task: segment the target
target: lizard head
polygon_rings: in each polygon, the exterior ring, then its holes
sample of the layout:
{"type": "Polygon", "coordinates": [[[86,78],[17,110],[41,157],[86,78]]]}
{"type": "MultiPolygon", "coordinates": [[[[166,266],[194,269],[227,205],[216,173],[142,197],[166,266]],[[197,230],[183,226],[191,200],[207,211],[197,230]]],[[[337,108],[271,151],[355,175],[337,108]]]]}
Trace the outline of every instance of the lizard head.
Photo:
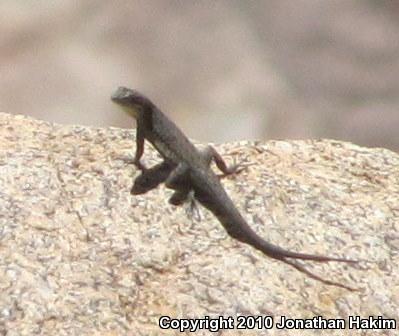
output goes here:
{"type": "Polygon", "coordinates": [[[151,109],[153,106],[152,102],[142,94],[134,90],[124,87],[120,87],[112,94],[111,99],[112,101],[122,107],[124,111],[136,118],[141,114],[142,114],[149,109],[151,109]]]}

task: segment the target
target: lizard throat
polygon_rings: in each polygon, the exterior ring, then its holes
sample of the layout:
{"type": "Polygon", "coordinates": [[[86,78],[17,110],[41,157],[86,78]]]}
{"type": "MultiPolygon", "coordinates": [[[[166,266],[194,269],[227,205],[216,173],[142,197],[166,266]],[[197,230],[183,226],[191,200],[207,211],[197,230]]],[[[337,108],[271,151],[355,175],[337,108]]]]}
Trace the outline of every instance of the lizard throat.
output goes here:
{"type": "Polygon", "coordinates": [[[138,112],[136,108],[131,106],[126,106],[120,105],[120,106],[124,112],[133,117],[136,119],[138,118],[138,112]]]}

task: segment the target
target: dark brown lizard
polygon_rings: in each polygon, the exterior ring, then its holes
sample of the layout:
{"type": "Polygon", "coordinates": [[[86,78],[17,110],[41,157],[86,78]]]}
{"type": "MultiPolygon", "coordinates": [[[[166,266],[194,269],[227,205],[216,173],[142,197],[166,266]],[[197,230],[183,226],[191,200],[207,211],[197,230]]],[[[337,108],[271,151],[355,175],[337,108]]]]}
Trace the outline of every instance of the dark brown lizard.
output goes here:
{"type": "Polygon", "coordinates": [[[167,188],[175,189],[174,193],[169,201],[175,205],[181,204],[186,200],[189,193],[193,191],[195,199],[214,214],[232,238],[252,246],[270,257],[288,264],[311,277],[326,284],[337,286],[351,290],[356,290],[340,283],[322,278],[306,269],[302,264],[298,263],[295,259],[309,260],[319,262],[328,262],[333,261],[353,264],[358,262],[358,260],[294,252],[281,248],[266,241],[259,236],[255,232],[247,223],[230,198],[221,184],[217,175],[210,169],[210,163],[214,160],[218,168],[226,175],[237,172],[237,166],[228,167],[222,158],[213,147],[209,146],[201,153],[174,123],[147,98],[138,92],[121,86],[116,90],[111,99],[137,120],[136,153],[133,163],[143,172],[136,179],[131,191],[132,194],[142,194],[154,188],[164,181],[167,188]],[[149,141],[163,157],[163,162],[147,170],[140,160],[144,151],[144,143],[145,139],[149,141]]]}

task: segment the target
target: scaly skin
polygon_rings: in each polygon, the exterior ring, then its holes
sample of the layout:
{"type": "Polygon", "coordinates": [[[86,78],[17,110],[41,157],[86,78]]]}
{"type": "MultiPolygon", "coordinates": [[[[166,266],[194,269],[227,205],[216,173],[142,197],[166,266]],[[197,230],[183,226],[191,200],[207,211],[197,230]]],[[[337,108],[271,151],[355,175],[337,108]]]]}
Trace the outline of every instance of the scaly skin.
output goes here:
{"type": "Polygon", "coordinates": [[[304,266],[290,259],[309,260],[319,262],[327,262],[332,261],[350,263],[357,263],[357,260],[293,252],[269,243],[256,234],[243,217],[234,204],[221,184],[218,177],[210,168],[210,162],[214,159],[218,167],[225,175],[237,172],[237,167],[228,168],[220,156],[211,146],[204,152],[200,152],[176,125],[161,112],[148,98],[136,91],[121,87],[116,90],[111,99],[137,120],[136,153],[134,163],[143,173],[136,179],[131,194],[139,194],[144,193],[156,187],[160,183],[165,182],[167,187],[176,190],[170,202],[177,205],[185,201],[189,192],[194,190],[194,196],[196,200],[213,213],[232,238],[252,246],[270,257],[288,264],[311,277],[326,284],[341,287],[350,290],[356,290],[348,286],[336,282],[323,279],[307,270],[304,266]],[[163,157],[164,162],[150,169],[146,169],[140,161],[143,154],[145,139],[149,141],[163,157]]]}

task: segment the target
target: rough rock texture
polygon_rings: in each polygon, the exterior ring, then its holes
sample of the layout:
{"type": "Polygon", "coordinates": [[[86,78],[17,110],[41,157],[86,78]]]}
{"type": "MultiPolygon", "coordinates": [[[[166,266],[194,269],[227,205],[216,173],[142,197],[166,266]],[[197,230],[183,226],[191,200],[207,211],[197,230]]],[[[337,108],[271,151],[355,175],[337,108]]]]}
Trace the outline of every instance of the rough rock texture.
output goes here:
{"type": "MultiPolygon", "coordinates": [[[[230,239],[216,220],[201,207],[198,215],[188,213],[188,207],[172,207],[167,201],[170,191],[161,187],[142,196],[132,197],[129,192],[136,169],[120,159],[134,152],[134,131],[55,125],[23,117],[0,113],[0,335],[139,335],[180,334],[176,331],[161,331],[158,326],[158,318],[164,314],[176,318],[251,315],[273,315],[276,323],[282,315],[292,318],[310,318],[317,316],[348,319],[349,315],[379,315],[399,321],[399,156],[387,150],[362,148],[352,144],[329,140],[246,142],[216,146],[226,159],[252,164],[240,175],[224,179],[223,183],[249,223],[266,239],[293,250],[373,260],[355,267],[334,263],[320,265],[308,263],[314,272],[359,288],[357,293],[315,282],[286,265],[268,258],[251,248],[230,239]]],[[[223,330],[219,335],[320,335],[320,330],[223,330]]],[[[326,335],[361,334],[373,335],[374,331],[329,330],[326,335]]],[[[151,166],[160,158],[148,145],[144,161],[151,166]]],[[[398,331],[390,330],[378,334],[393,335],[398,331]]],[[[210,333],[198,330],[197,335],[210,333]]]]}

